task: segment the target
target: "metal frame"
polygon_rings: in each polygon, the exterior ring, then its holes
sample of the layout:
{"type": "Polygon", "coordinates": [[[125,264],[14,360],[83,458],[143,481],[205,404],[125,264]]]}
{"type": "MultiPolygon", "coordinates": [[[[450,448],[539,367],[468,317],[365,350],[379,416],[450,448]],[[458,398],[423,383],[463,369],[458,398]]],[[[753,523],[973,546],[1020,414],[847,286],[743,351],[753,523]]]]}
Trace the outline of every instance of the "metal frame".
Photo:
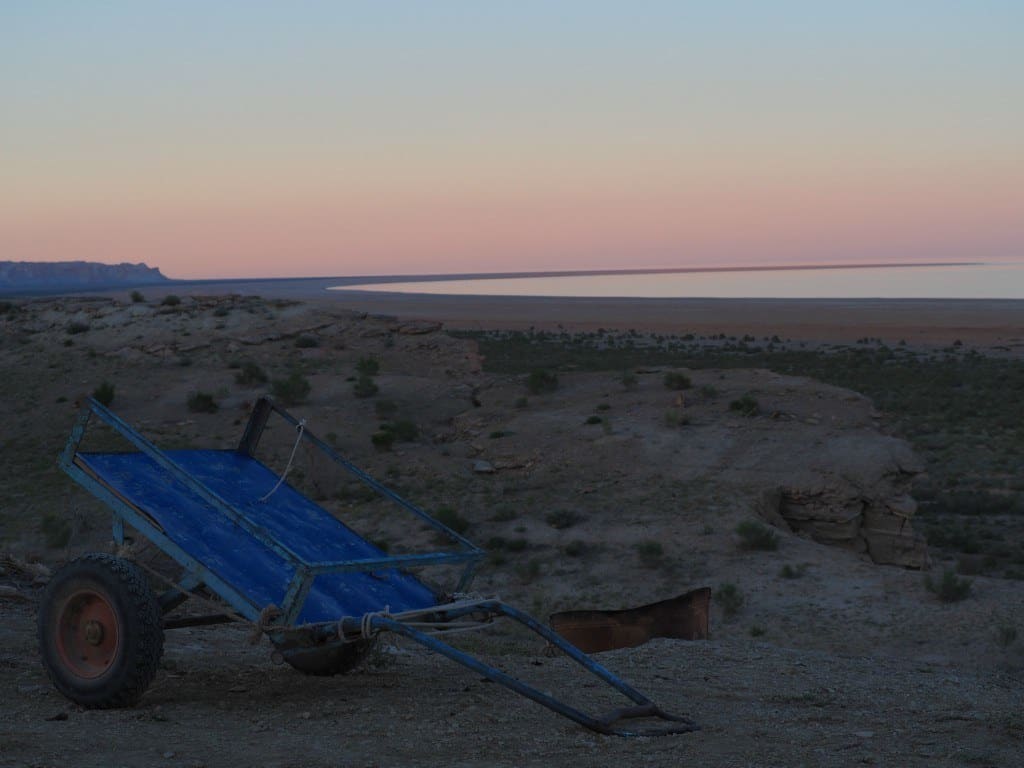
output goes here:
{"type": "MultiPolygon", "coordinates": [[[[83,409],[57,463],[66,473],[113,510],[113,539],[121,545],[126,523],[155,544],[182,566],[184,573],[178,585],[191,592],[205,585],[249,621],[260,622],[265,607],[256,604],[174,543],[146,513],[130,504],[75,459],[93,415],[295,568],[277,617],[259,625],[277,642],[284,638],[282,630],[294,627],[315,578],[322,574],[444,564],[466,563],[453,593],[466,590],[485,552],[357,467],[303,426],[300,435],[360,481],[414,515],[455,542],[461,551],[373,558],[331,562],[307,562],[194,477],[111,411],[90,397],[83,409]]],[[[700,727],[689,719],[665,713],[648,698],[550,629],[520,610],[496,600],[485,600],[460,608],[439,607],[432,616],[442,623],[470,617],[485,622],[504,616],[522,624],[632,701],[633,705],[596,718],[490,666],[440,640],[384,613],[360,617],[341,617],[336,621],[303,626],[313,647],[323,648],[363,638],[364,626],[372,632],[388,631],[400,634],[596,732],[622,736],[644,736],[695,731],[700,727]],[[621,720],[631,718],[656,718],[672,724],[656,729],[623,729],[615,726],[621,720]]],[[[253,457],[270,416],[276,413],[297,429],[303,424],[268,397],[262,397],[255,405],[237,450],[247,456],[253,457]]],[[[168,620],[165,627],[198,626],[232,619],[227,615],[168,620]]],[[[184,601],[177,589],[160,598],[165,613],[184,601]]]]}

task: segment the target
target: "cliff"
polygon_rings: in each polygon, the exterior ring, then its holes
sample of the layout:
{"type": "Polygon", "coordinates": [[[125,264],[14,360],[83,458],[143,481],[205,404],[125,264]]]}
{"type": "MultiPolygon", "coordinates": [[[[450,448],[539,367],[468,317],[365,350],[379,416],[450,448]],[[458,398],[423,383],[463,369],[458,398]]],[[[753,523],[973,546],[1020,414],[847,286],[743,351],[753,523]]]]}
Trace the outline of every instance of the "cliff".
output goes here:
{"type": "Polygon", "coordinates": [[[112,265],[81,261],[59,262],[26,262],[0,261],[0,291],[14,292],[75,290],[153,284],[168,281],[157,268],[140,263],[134,264],[125,263],[112,265]]]}

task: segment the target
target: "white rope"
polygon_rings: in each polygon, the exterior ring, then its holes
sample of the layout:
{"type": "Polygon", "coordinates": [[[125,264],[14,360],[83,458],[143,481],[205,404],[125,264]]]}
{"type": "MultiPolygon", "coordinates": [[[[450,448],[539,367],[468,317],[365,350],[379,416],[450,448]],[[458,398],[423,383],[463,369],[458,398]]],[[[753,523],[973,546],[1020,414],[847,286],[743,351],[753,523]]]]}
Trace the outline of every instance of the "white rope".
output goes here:
{"type": "MultiPolygon", "coordinates": [[[[360,622],[360,634],[363,639],[370,639],[381,631],[372,627],[372,618],[381,617],[400,622],[409,627],[424,631],[429,634],[451,633],[481,629],[494,622],[491,616],[488,621],[411,621],[416,618],[454,610],[477,606],[494,599],[473,598],[419,609],[414,609],[394,614],[390,613],[390,606],[385,606],[384,611],[370,612],[363,615],[360,622]]],[[[345,640],[343,620],[338,622],[338,637],[345,640]]]]}
{"type": "Polygon", "coordinates": [[[279,488],[284,482],[292,466],[295,455],[303,434],[306,420],[302,418],[296,426],[297,432],[297,436],[285,469],[272,489],[258,500],[261,503],[265,503],[279,488]]]}

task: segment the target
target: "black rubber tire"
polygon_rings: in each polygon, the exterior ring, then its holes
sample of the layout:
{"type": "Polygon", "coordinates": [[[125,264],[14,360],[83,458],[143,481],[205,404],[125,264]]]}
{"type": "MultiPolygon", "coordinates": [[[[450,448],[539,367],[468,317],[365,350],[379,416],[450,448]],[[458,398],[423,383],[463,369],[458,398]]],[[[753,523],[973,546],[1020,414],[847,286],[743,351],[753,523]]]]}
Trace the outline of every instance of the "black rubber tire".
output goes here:
{"type": "Polygon", "coordinates": [[[132,706],[138,701],[155,676],[163,651],[164,631],[159,604],[143,571],[128,560],[101,553],[90,553],[70,562],[56,572],[42,595],[37,620],[40,655],[51,680],[59,692],[72,701],[86,708],[111,708],[132,706]],[[69,659],[67,635],[76,621],[71,605],[84,599],[103,604],[111,626],[107,631],[116,633],[116,646],[91,674],[82,674],[69,659]]]}
{"type": "Polygon", "coordinates": [[[324,677],[347,673],[356,667],[368,656],[377,640],[371,639],[342,644],[323,648],[296,648],[288,649],[282,646],[278,646],[286,662],[295,669],[307,675],[324,677]]]}

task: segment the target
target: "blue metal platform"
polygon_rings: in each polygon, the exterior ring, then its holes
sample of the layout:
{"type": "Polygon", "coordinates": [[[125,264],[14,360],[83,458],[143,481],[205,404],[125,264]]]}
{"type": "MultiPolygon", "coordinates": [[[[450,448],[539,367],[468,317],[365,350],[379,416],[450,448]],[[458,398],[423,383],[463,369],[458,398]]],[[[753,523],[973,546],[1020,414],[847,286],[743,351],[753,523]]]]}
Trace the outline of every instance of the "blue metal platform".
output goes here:
{"type": "MultiPolygon", "coordinates": [[[[212,572],[246,595],[255,606],[282,605],[297,568],[143,452],[113,453],[77,453],[82,464],[125,501],[154,521],[166,536],[212,572]]],[[[386,553],[360,536],[316,504],[284,482],[266,502],[258,501],[278,482],[278,476],[256,459],[233,450],[168,450],[164,456],[216,494],[266,534],[296,554],[306,564],[387,557],[386,553]]],[[[367,572],[326,573],[316,576],[297,620],[301,623],[337,620],[341,616],[357,616],[389,606],[396,612],[435,605],[437,596],[414,576],[391,567],[367,572]]]]}

